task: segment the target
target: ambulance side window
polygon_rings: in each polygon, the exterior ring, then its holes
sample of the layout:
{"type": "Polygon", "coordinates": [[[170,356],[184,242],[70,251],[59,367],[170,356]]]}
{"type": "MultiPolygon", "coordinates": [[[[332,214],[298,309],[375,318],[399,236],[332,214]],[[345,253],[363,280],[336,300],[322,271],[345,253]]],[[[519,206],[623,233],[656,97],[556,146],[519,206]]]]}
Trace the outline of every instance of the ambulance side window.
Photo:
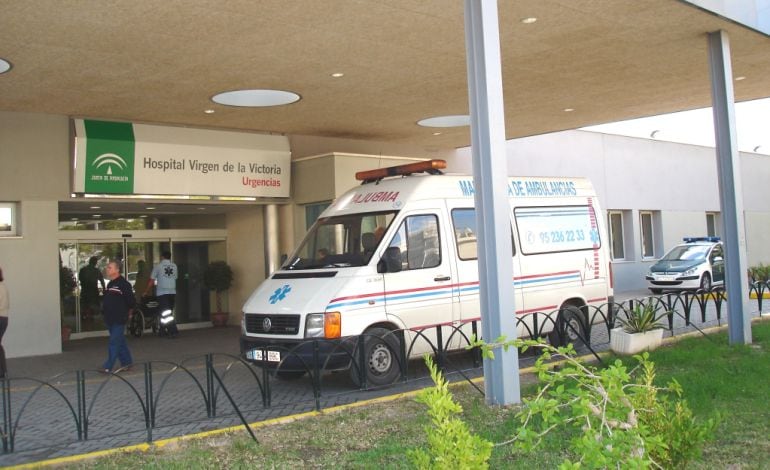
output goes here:
{"type": "Polygon", "coordinates": [[[408,217],[403,221],[396,234],[390,242],[388,247],[395,247],[400,250],[402,270],[409,270],[435,267],[441,265],[441,255],[438,220],[435,215],[419,215],[408,217]]]}
{"type": "MultiPolygon", "coordinates": [[[[476,220],[475,209],[453,209],[451,214],[458,256],[460,260],[476,260],[478,257],[476,220]]],[[[511,236],[512,255],[516,255],[515,245],[513,242],[513,233],[511,236]]]]}

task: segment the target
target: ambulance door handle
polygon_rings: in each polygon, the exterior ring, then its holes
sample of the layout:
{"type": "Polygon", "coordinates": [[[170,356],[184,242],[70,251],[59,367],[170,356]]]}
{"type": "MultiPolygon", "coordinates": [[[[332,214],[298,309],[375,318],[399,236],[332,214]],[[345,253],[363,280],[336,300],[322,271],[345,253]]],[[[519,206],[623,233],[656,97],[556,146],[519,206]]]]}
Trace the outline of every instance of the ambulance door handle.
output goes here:
{"type": "Polygon", "coordinates": [[[449,276],[438,276],[434,278],[434,281],[439,282],[444,281],[448,281],[452,278],[449,276]]]}

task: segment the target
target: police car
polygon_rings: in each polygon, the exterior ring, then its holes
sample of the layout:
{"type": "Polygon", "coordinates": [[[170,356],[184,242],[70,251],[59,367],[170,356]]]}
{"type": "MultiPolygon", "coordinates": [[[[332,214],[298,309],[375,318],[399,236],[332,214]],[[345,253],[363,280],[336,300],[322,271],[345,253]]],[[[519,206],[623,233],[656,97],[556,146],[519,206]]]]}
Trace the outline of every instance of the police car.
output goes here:
{"type": "Polygon", "coordinates": [[[713,286],[724,285],[724,252],[722,244],[718,237],[688,237],[683,239],[684,243],[676,246],[651,267],[646,276],[648,287],[652,293],[659,294],[666,290],[700,290],[709,291],[713,286]]]}

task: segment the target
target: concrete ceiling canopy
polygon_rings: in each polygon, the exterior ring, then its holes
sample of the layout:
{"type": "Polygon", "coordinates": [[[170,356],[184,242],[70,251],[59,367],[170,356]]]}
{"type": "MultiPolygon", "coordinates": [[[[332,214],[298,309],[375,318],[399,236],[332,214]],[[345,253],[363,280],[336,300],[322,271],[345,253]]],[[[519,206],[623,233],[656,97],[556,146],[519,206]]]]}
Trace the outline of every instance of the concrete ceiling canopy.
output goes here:
{"type": "MultiPolygon", "coordinates": [[[[140,0],[129,2],[70,2],[65,7],[55,0],[5,2],[0,20],[0,55],[15,66],[0,76],[0,110],[45,113],[151,123],[274,132],[297,135],[362,136],[369,139],[448,148],[470,145],[468,127],[445,132],[439,141],[416,121],[432,116],[468,114],[462,2],[441,0],[411,1],[264,2],[203,0],[187,3],[140,0]],[[241,109],[213,104],[209,98],[222,91],[240,89],[290,90],[303,98],[292,105],[241,109]],[[344,70],[344,79],[330,76],[344,70]]],[[[770,40],[761,34],[677,0],[633,0],[577,3],[571,0],[521,0],[499,3],[507,138],[511,138],[710,105],[706,33],[720,29],[729,31],[734,73],[748,78],[735,84],[737,101],[770,96],[770,61],[766,52],[770,40]]]]}

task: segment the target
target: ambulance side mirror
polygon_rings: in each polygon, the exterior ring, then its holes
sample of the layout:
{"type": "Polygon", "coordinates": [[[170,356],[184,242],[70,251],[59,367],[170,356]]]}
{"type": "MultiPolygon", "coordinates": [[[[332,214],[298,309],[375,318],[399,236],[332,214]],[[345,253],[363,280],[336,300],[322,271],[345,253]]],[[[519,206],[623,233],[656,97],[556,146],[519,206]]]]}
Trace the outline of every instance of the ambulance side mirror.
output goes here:
{"type": "Polygon", "coordinates": [[[401,271],[401,252],[399,247],[388,247],[377,265],[377,273],[392,273],[401,271]]]}

